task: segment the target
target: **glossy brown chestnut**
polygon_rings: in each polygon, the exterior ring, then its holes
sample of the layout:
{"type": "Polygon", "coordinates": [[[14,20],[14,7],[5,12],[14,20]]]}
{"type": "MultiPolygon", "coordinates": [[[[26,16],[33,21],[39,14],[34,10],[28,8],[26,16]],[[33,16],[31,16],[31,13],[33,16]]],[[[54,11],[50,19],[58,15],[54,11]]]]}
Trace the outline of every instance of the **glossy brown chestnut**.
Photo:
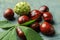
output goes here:
{"type": "Polygon", "coordinates": [[[22,40],[26,40],[26,38],[23,31],[18,27],[16,29],[17,34],[22,40]]]}
{"type": "Polygon", "coordinates": [[[4,13],[4,15],[3,15],[6,19],[10,20],[14,18],[14,13],[12,9],[8,8],[4,13]]]}
{"type": "Polygon", "coordinates": [[[37,18],[41,17],[42,13],[38,10],[34,10],[32,11],[31,11],[30,15],[31,19],[39,19],[37,18]]]}
{"type": "Polygon", "coordinates": [[[32,24],[31,25],[30,27],[36,31],[38,32],[39,30],[39,24],[40,23],[36,22],[32,24]]]}
{"type": "Polygon", "coordinates": [[[47,22],[43,22],[40,26],[40,30],[43,34],[50,35],[50,36],[54,34],[55,31],[54,30],[53,26],[47,22]]]}
{"type": "Polygon", "coordinates": [[[45,5],[44,5],[40,7],[39,12],[40,10],[43,14],[43,12],[48,12],[49,10],[49,8],[45,5]]]}
{"type": "Polygon", "coordinates": [[[44,12],[43,15],[43,19],[48,22],[51,22],[53,19],[53,17],[51,13],[49,12],[44,12]]]}
{"type": "Polygon", "coordinates": [[[20,16],[18,20],[18,23],[21,24],[25,22],[29,21],[29,17],[25,15],[21,16],[20,16]]]}

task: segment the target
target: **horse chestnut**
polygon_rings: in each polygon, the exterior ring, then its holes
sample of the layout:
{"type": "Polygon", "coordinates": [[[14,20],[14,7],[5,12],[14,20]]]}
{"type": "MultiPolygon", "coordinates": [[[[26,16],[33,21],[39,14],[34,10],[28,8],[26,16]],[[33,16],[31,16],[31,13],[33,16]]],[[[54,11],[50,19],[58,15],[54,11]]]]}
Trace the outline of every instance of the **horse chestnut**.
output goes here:
{"type": "Polygon", "coordinates": [[[40,31],[44,34],[52,36],[54,33],[55,32],[53,26],[47,22],[45,22],[41,24],[40,27],[40,31]]]}
{"type": "Polygon", "coordinates": [[[12,9],[8,8],[4,13],[4,17],[9,20],[13,19],[14,17],[14,13],[12,9]]]}
{"type": "Polygon", "coordinates": [[[43,19],[48,22],[51,22],[53,19],[53,17],[51,13],[49,12],[44,12],[43,15],[43,19]]]}
{"type": "Polygon", "coordinates": [[[30,15],[31,19],[39,19],[37,18],[41,17],[41,12],[38,10],[34,10],[32,11],[31,11],[30,15]]]}
{"type": "Polygon", "coordinates": [[[20,16],[18,20],[18,23],[21,24],[25,22],[29,21],[29,17],[25,15],[21,16],[20,16]]]}
{"type": "Polygon", "coordinates": [[[16,29],[17,34],[21,39],[26,40],[26,38],[23,31],[18,27],[16,29]]]}
{"type": "Polygon", "coordinates": [[[39,31],[39,24],[40,23],[36,22],[32,24],[31,25],[30,27],[36,31],[39,31]]]}
{"type": "Polygon", "coordinates": [[[49,11],[49,8],[46,6],[44,5],[40,7],[39,11],[43,12],[41,13],[49,11]]]}

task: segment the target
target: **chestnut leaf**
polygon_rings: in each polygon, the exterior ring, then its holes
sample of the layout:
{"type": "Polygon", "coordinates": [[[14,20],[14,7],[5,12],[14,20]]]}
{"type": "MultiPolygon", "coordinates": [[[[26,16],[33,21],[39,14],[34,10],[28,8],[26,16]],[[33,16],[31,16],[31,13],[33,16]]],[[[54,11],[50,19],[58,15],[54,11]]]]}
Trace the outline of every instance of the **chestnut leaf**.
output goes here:
{"type": "Polygon", "coordinates": [[[5,20],[6,21],[0,21],[0,28],[7,28],[14,27],[16,25],[10,22],[5,20]]]}
{"type": "Polygon", "coordinates": [[[28,26],[36,21],[37,20],[31,20],[22,24],[19,25],[28,26]]]}
{"type": "Polygon", "coordinates": [[[32,29],[28,27],[25,27],[35,22],[35,20],[31,20],[31,21],[18,25],[12,24],[11,22],[7,21],[0,21],[0,28],[11,28],[5,31],[6,32],[1,33],[0,38],[0,40],[18,40],[16,32],[16,27],[17,27],[21,28],[25,35],[27,40],[43,40],[41,36],[36,32],[32,29]],[[21,25],[25,25],[26,26],[21,26],[21,25]]]}
{"type": "Polygon", "coordinates": [[[9,40],[17,40],[17,37],[16,28],[14,28],[11,33],[11,36],[10,34],[9,40]]]}
{"type": "Polygon", "coordinates": [[[32,29],[28,27],[23,26],[19,26],[19,28],[21,28],[25,35],[27,40],[43,40],[41,36],[36,32],[32,29]]]}
{"type": "Polygon", "coordinates": [[[10,30],[9,28],[10,31],[5,34],[6,35],[2,37],[1,40],[17,40],[16,28],[14,26],[14,28],[10,30]]]}
{"type": "Polygon", "coordinates": [[[11,31],[2,39],[3,40],[9,40],[10,34],[11,36],[11,31]]]}
{"type": "Polygon", "coordinates": [[[0,40],[4,38],[12,29],[11,27],[10,29],[3,32],[0,32],[0,40]]]}

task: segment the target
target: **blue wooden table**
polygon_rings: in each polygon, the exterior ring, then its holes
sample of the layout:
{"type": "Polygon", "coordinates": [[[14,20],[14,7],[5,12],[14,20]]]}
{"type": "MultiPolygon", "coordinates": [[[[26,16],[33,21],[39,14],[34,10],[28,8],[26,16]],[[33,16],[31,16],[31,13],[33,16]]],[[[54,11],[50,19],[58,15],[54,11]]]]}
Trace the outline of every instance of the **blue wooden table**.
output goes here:
{"type": "MultiPolygon", "coordinates": [[[[60,40],[60,0],[0,0],[0,20],[5,20],[5,18],[3,16],[4,11],[8,8],[12,8],[13,9],[16,3],[23,1],[25,1],[29,3],[31,7],[31,10],[35,9],[39,9],[42,5],[46,5],[50,8],[49,9],[53,16],[53,19],[55,23],[53,26],[54,26],[56,33],[54,37],[51,37],[45,36],[40,33],[39,33],[42,37],[44,40],[60,40]]],[[[0,30],[2,31],[1,28],[0,30]]]]}

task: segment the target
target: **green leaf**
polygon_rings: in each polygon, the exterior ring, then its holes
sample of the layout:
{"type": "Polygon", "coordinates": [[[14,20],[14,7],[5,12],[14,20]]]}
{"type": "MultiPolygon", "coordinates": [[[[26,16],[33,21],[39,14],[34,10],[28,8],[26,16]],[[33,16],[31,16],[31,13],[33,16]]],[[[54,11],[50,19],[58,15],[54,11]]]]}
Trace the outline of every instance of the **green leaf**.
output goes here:
{"type": "Polygon", "coordinates": [[[4,37],[6,36],[9,31],[4,31],[6,32],[2,32],[0,36],[0,40],[4,37]]]}
{"type": "Polygon", "coordinates": [[[0,21],[0,28],[9,28],[15,25],[15,24],[12,23],[8,21],[0,21]]]}
{"type": "Polygon", "coordinates": [[[11,27],[9,30],[2,32],[1,32],[0,36],[0,40],[6,36],[12,29],[11,27]]]}
{"type": "Polygon", "coordinates": [[[14,28],[11,33],[10,38],[9,36],[9,40],[17,40],[17,38],[16,29],[14,28]]]}
{"type": "Polygon", "coordinates": [[[37,20],[31,20],[22,24],[19,25],[28,26],[36,21],[37,20]]]}
{"type": "Polygon", "coordinates": [[[21,28],[25,35],[27,39],[28,40],[43,40],[41,36],[36,32],[30,28],[28,27],[22,26],[18,26],[21,28]]]}
{"type": "Polygon", "coordinates": [[[17,36],[15,27],[10,31],[9,32],[3,39],[0,40],[17,40],[17,36]]]}
{"type": "Polygon", "coordinates": [[[2,39],[3,40],[9,40],[10,34],[11,36],[11,31],[2,39]]]}

